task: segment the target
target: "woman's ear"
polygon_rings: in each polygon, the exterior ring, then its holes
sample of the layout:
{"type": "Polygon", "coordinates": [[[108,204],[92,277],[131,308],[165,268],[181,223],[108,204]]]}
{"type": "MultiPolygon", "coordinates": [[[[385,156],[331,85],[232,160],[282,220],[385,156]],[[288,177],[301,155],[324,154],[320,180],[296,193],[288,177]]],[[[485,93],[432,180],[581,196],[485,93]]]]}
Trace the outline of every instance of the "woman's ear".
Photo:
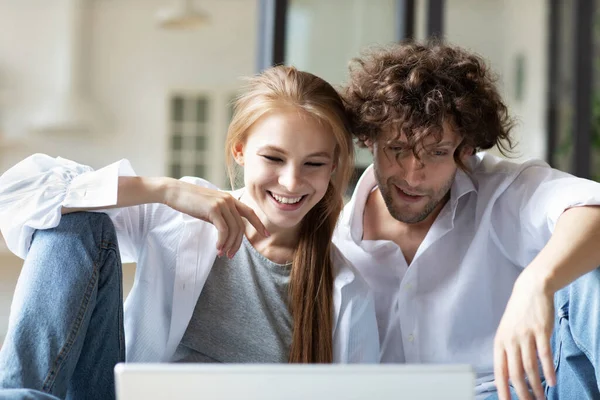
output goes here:
{"type": "Polygon", "coordinates": [[[244,164],[244,147],[242,143],[239,142],[232,146],[232,155],[235,161],[239,166],[243,166],[244,164]]]}

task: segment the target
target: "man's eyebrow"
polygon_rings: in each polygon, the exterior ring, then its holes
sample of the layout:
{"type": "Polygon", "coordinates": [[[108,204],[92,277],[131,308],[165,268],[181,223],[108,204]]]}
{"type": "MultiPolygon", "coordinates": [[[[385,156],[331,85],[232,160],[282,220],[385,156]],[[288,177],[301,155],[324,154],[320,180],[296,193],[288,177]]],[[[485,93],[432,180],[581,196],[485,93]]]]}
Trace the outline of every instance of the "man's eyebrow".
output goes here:
{"type": "Polygon", "coordinates": [[[391,145],[404,146],[408,146],[409,144],[408,142],[394,139],[393,139],[386,141],[386,145],[390,146],[391,145]]]}
{"type": "MultiPolygon", "coordinates": [[[[428,144],[423,144],[423,146],[421,147],[430,148],[437,147],[452,146],[455,144],[454,141],[443,141],[441,142],[436,142],[428,144]]],[[[387,142],[387,146],[393,145],[409,147],[409,143],[405,141],[397,140],[391,140],[387,142]]],[[[419,146],[418,142],[416,146],[419,146]]]]}
{"type": "Polygon", "coordinates": [[[454,141],[441,141],[443,142],[436,143],[432,143],[425,146],[429,148],[436,147],[452,146],[455,144],[454,141]]]}

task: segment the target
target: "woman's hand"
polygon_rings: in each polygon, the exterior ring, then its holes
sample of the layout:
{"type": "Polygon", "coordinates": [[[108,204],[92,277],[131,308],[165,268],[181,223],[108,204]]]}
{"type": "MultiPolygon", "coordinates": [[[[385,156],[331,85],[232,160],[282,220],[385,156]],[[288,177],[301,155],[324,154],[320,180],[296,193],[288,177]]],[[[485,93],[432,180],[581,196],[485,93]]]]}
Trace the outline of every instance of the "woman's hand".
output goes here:
{"type": "Polygon", "coordinates": [[[252,209],[227,193],[176,180],[172,180],[166,187],[164,194],[163,203],[176,210],[210,223],[218,229],[218,237],[217,248],[219,256],[226,255],[231,259],[240,247],[245,230],[245,225],[242,218],[247,219],[254,227],[258,233],[266,237],[270,235],[258,217],[252,209]]]}
{"type": "Polygon", "coordinates": [[[556,380],[550,343],[554,322],[554,293],[545,289],[541,281],[533,271],[526,268],[516,281],[512,293],[496,334],[494,346],[494,366],[495,378],[500,400],[510,400],[508,382],[509,378],[516,391],[519,399],[526,400],[531,399],[526,377],[536,399],[545,399],[538,364],[538,358],[541,363],[543,372],[549,385],[553,386],[556,380]]]}

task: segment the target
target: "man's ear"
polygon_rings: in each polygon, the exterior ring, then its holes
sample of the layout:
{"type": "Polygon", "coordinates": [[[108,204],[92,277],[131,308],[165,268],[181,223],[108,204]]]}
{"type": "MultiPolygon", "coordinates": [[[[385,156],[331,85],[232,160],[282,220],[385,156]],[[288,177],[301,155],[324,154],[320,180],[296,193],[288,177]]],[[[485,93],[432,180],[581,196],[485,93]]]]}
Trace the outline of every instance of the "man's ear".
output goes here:
{"type": "Polygon", "coordinates": [[[466,163],[469,157],[475,154],[474,148],[471,146],[465,146],[459,151],[461,152],[460,157],[463,163],[466,163]]]}
{"type": "Polygon", "coordinates": [[[244,164],[244,147],[242,143],[239,142],[232,146],[232,155],[235,161],[239,166],[243,166],[244,164]]]}
{"type": "Polygon", "coordinates": [[[365,146],[368,148],[371,153],[373,153],[373,143],[372,139],[366,139],[364,142],[365,146]]]}

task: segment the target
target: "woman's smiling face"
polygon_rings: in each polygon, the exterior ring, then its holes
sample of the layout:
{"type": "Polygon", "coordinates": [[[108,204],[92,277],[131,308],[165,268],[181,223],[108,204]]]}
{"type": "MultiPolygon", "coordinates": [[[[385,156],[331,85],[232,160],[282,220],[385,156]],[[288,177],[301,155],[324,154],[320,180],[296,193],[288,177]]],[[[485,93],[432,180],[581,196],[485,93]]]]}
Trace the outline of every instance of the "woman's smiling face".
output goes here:
{"type": "Polygon", "coordinates": [[[257,207],[253,207],[257,213],[261,212],[268,222],[280,228],[287,229],[297,227],[304,217],[324,196],[328,187],[334,167],[334,162],[336,142],[330,129],[306,113],[294,108],[271,111],[258,120],[250,129],[246,141],[235,146],[234,155],[236,162],[244,168],[245,191],[257,207]]]}

